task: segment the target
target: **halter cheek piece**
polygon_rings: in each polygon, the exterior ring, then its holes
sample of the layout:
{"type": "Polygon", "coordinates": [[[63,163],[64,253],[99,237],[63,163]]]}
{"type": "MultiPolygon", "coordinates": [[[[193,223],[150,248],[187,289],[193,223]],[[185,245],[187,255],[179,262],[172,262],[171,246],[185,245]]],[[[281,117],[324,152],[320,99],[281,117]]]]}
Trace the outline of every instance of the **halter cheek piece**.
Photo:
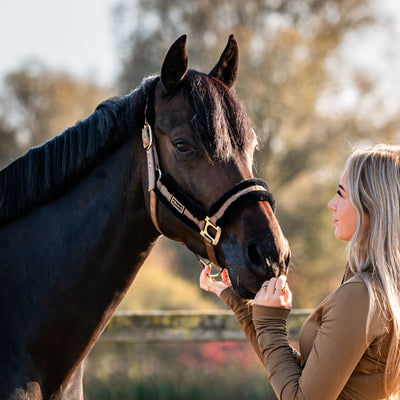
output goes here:
{"type": "Polygon", "coordinates": [[[241,181],[220,197],[211,207],[208,211],[201,205],[185,193],[168,173],[162,173],[160,166],[153,134],[150,126],[146,121],[142,131],[143,146],[147,155],[148,179],[148,190],[150,194],[150,211],[153,224],[162,235],[157,219],[157,200],[163,203],[173,214],[194,231],[200,234],[204,240],[209,260],[219,266],[214,247],[219,243],[223,227],[227,225],[241,209],[254,202],[261,201],[268,201],[275,212],[275,200],[265,181],[260,179],[249,179],[241,181]]]}

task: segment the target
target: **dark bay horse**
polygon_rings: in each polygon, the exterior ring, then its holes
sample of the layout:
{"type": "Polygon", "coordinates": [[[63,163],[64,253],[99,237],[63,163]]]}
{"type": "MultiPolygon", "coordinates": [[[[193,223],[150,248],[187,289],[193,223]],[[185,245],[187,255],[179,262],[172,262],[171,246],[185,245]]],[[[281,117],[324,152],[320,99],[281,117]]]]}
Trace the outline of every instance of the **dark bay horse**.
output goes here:
{"type": "Polygon", "coordinates": [[[219,61],[208,75],[188,69],[185,35],[169,48],[159,75],[145,79],[140,87],[127,96],[109,100],[99,105],[92,115],[41,146],[32,149],[0,173],[0,399],[82,399],[82,362],[107,324],[160,234],[182,243],[199,256],[212,259],[222,268],[227,268],[235,290],[243,297],[252,298],[264,280],[287,271],[289,248],[273,212],[274,202],[265,182],[252,177],[252,159],[256,141],[254,128],[242,105],[230,89],[237,76],[238,50],[232,35],[219,61]]]}

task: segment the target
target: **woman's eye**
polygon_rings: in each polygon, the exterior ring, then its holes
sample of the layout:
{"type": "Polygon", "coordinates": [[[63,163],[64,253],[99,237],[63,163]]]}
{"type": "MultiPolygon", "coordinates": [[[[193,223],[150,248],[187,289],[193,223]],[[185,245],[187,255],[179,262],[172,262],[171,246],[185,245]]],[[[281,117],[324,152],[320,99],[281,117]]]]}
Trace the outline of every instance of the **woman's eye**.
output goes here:
{"type": "Polygon", "coordinates": [[[342,198],[343,198],[343,195],[340,190],[337,190],[337,194],[342,198]]]}
{"type": "Polygon", "coordinates": [[[183,154],[188,153],[192,151],[192,148],[187,143],[181,142],[177,142],[175,145],[176,150],[180,153],[183,154]]]}

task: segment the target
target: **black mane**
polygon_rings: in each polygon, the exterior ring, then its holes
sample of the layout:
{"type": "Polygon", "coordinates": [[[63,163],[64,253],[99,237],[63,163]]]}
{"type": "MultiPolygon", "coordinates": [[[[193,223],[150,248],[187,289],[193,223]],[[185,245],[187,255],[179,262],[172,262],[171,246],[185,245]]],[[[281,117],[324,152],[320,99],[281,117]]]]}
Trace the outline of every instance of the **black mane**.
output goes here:
{"type": "Polygon", "coordinates": [[[181,88],[183,93],[191,107],[193,114],[192,121],[192,127],[198,144],[202,146],[212,161],[216,162],[227,160],[233,155],[234,151],[245,152],[251,149],[256,138],[256,135],[253,123],[246,112],[241,102],[231,90],[217,79],[211,78],[206,75],[189,69],[181,84],[181,88]]]}
{"type": "MultiPolygon", "coordinates": [[[[160,77],[153,76],[144,80],[141,86],[129,95],[108,100],[100,104],[92,115],[40,146],[33,148],[0,172],[0,225],[19,217],[35,207],[55,199],[70,188],[78,179],[86,174],[106,156],[120,146],[135,132],[139,132],[144,122],[144,116],[147,97],[150,108],[154,94],[154,88],[160,77]]],[[[255,139],[254,127],[243,106],[231,90],[219,81],[199,72],[189,70],[182,82],[180,87],[193,112],[192,125],[196,140],[212,161],[217,162],[230,158],[234,151],[244,152],[250,149],[255,139]]]]}
{"type": "Polygon", "coordinates": [[[124,143],[144,120],[135,121],[135,115],[144,116],[144,92],[139,88],[129,95],[108,100],[100,104],[92,114],[86,119],[69,128],[61,134],[41,145],[33,148],[0,172],[0,225],[23,215],[34,207],[55,199],[71,187],[78,179],[86,174],[106,156],[124,143]]]}

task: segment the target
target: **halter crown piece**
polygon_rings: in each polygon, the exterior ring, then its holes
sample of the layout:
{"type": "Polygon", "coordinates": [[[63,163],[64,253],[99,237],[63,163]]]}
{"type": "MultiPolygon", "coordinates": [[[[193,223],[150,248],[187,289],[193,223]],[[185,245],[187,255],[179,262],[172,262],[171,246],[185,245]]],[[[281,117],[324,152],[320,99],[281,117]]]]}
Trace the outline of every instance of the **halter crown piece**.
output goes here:
{"type": "Polygon", "coordinates": [[[215,247],[219,242],[223,227],[227,225],[239,211],[251,203],[259,201],[268,201],[275,212],[275,200],[265,181],[260,179],[249,179],[241,181],[224,194],[207,210],[183,191],[168,173],[162,173],[156,148],[155,140],[150,126],[146,120],[142,132],[143,145],[147,155],[148,179],[148,190],[150,194],[150,212],[153,224],[161,235],[162,233],[157,220],[157,200],[161,201],[173,214],[194,231],[200,234],[204,240],[209,260],[216,265],[220,266],[215,252],[215,247]]]}

